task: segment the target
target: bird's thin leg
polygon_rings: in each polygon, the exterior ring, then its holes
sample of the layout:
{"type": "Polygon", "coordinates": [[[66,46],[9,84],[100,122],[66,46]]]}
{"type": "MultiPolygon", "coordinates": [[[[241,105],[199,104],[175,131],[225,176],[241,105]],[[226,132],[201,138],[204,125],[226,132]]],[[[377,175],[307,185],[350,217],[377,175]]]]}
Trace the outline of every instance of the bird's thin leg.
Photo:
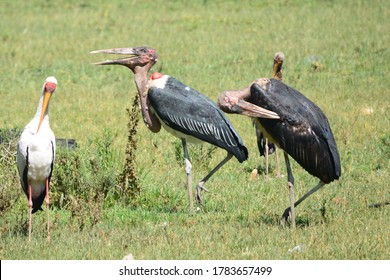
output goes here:
{"type": "Polygon", "coordinates": [[[268,138],[265,138],[265,174],[267,179],[268,177],[268,171],[269,173],[268,166],[269,162],[268,161],[269,151],[268,142],[268,138]]]}
{"type": "Polygon", "coordinates": [[[279,163],[278,150],[277,145],[273,145],[275,146],[275,151],[276,165],[276,169],[277,177],[280,177],[280,167],[279,163]]]}
{"type": "Polygon", "coordinates": [[[50,204],[49,195],[49,182],[47,178],[46,181],[46,197],[45,201],[46,203],[47,221],[47,239],[50,243],[51,238],[50,233],[50,217],[49,208],[50,204]]]}
{"type": "MultiPolygon", "coordinates": [[[[296,207],[303,201],[312,194],[318,190],[325,185],[325,183],[321,181],[319,183],[305,194],[298,200],[294,203],[294,207],[296,207]]],[[[283,217],[288,217],[288,213],[290,212],[290,207],[288,207],[284,212],[283,217]]]]}
{"type": "Polygon", "coordinates": [[[29,243],[31,240],[32,223],[32,209],[33,205],[32,198],[32,188],[30,180],[28,185],[29,191],[29,197],[28,201],[29,207],[29,221],[28,238],[29,243]]]}
{"type": "Polygon", "coordinates": [[[283,213],[282,218],[282,223],[287,220],[287,219],[290,214],[292,228],[295,228],[295,218],[294,199],[294,179],[291,168],[288,155],[285,151],[284,154],[288,176],[288,184],[289,190],[290,204],[289,211],[283,213]]]}
{"type": "Polygon", "coordinates": [[[228,153],[226,157],[213,169],[208,173],[208,175],[203,178],[196,186],[196,198],[198,205],[202,205],[202,200],[200,194],[202,190],[204,190],[208,192],[209,191],[205,188],[203,186],[212,175],[216,172],[227,162],[231,159],[233,155],[229,153],[228,153]]]}
{"type": "Polygon", "coordinates": [[[188,148],[187,147],[186,140],[184,139],[182,139],[182,143],[185,161],[185,171],[187,175],[187,189],[189,201],[189,211],[192,216],[193,212],[193,203],[192,184],[192,177],[191,175],[192,165],[189,158],[188,148]]]}

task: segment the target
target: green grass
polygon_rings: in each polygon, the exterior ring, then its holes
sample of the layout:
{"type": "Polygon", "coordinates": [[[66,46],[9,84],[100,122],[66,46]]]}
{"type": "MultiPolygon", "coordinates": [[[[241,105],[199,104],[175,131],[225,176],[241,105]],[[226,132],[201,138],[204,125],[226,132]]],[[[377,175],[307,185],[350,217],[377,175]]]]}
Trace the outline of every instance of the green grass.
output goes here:
{"type": "MultiPolygon", "coordinates": [[[[76,196],[76,204],[52,205],[52,243],[47,245],[45,227],[46,211],[34,215],[32,243],[28,244],[26,235],[27,201],[19,185],[15,163],[4,160],[0,161],[1,206],[6,208],[0,211],[0,259],[119,259],[131,252],[137,259],[388,259],[390,255],[389,206],[373,209],[366,207],[371,202],[390,201],[389,183],[390,177],[390,81],[387,76],[390,65],[390,5],[388,1],[168,1],[36,1],[0,1],[0,8],[0,98],[0,128],[22,128],[34,116],[43,80],[53,74],[60,83],[51,101],[50,114],[51,126],[57,138],[76,138],[80,147],[76,155],[66,155],[80,164],[77,168],[58,161],[53,176],[53,199],[60,200],[58,179],[64,171],[69,171],[68,195],[76,196]],[[278,219],[289,203],[285,177],[265,179],[262,172],[257,180],[249,180],[249,174],[255,167],[263,171],[264,159],[258,156],[253,128],[249,119],[234,115],[228,115],[249,148],[250,158],[242,164],[233,159],[205,185],[211,192],[205,195],[205,210],[189,217],[183,166],[176,159],[178,140],[164,131],[153,135],[140,121],[138,125],[136,160],[142,192],[129,204],[117,199],[115,176],[119,175],[125,158],[128,116],[125,109],[130,107],[136,91],[131,71],[118,67],[97,67],[90,63],[107,58],[101,55],[89,55],[90,50],[143,45],[156,48],[160,58],[154,69],[172,75],[215,100],[223,90],[243,88],[256,78],[271,76],[273,54],[280,50],[286,54],[284,81],[303,93],[321,107],[328,117],[338,145],[342,163],[342,176],[301,204],[296,211],[298,228],[294,230],[280,226],[278,219]],[[110,142],[109,153],[103,155],[95,151],[98,139],[110,142]],[[309,59],[312,55],[320,58],[320,67],[314,69],[309,59]],[[287,251],[300,244],[306,245],[303,253],[287,251]],[[104,202],[98,196],[88,198],[101,192],[106,194],[104,202]],[[113,137],[105,140],[107,131],[113,137]]],[[[191,146],[190,153],[194,159],[194,182],[200,180],[226,153],[220,150],[209,151],[206,144],[204,150],[191,146]],[[208,152],[212,156],[210,163],[201,160],[208,152]]],[[[293,162],[297,198],[310,189],[318,181],[293,162]]],[[[275,161],[271,156],[271,172],[275,173],[275,161]]],[[[286,174],[282,159],[282,174],[286,174]]]]}

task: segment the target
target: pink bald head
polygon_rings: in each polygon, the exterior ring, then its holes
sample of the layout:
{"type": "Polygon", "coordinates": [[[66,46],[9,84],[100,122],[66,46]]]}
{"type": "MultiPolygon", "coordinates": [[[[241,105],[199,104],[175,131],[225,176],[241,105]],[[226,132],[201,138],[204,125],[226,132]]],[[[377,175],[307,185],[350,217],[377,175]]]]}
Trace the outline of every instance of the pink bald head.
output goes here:
{"type": "Polygon", "coordinates": [[[164,75],[158,72],[156,72],[151,75],[151,79],[154,80],[155,80],[160,78],[164,75]]]}

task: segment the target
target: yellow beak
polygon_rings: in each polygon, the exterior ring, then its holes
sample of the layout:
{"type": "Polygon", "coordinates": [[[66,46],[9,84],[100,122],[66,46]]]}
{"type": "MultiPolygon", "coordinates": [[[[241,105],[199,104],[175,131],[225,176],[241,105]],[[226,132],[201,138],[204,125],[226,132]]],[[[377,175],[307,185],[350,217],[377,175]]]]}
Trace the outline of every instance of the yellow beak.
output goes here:
{"type": "Polygon", "coordinates": [[[37,131],[37,134],[39,130],[43,120],[49,103],[52,93],[49,91],[45,91],[44,93],[44,97],[42,107],[39,123],[37,131]]]}

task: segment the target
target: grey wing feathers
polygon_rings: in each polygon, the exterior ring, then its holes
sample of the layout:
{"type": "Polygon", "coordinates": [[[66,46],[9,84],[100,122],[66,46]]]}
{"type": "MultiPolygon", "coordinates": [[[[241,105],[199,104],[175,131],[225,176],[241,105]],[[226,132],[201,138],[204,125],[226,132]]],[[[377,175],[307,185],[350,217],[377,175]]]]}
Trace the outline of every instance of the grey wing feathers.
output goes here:
{"type": "Polygon", "coordinates": [[[189,135],[224,149],[235,155],[240,162],[247,159],[247,150],[238,134],[220,109],[210,100],[195,90],[190,88],[171,77],[170,77],[165,88],[150,88],[148,92],[148,99],[155,112],[164,123],[171,128],[184,134],[189,135]]]}
{"type": "Polygon", "coordinates": [[[228,130],[221,129],[221,126],[217,127],[214,123],[208,123],[197,120],[190,118],[182,117],[167,113],[166,116],[169,121],[167,124],[169,123],[170,125],[174,124],[178,127],[183,128],[183,133],[190,134],[195,135],[193,136],[199,135],[203,135],[206,137],[215,137],[217,140],[225,142],[229,147],[236,146],[236,139],[234,139],[233,134],[228,130]]]}

